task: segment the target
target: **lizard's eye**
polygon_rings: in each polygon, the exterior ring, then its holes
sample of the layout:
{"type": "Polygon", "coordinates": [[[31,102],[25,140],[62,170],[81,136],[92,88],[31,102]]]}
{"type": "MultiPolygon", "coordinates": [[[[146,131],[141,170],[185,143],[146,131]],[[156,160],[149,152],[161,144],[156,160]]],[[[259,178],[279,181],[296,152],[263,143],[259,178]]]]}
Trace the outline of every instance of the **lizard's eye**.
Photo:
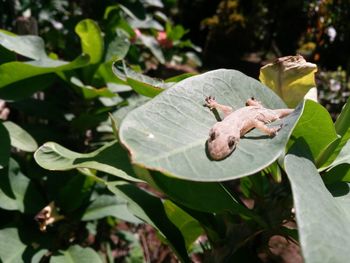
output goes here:
{"type": "Polygon", "coordinates": [[[228,139],[228,145],[230,149],[234,148],[236,144],[236,139],[234,137],[230,136],[228,139]]]}

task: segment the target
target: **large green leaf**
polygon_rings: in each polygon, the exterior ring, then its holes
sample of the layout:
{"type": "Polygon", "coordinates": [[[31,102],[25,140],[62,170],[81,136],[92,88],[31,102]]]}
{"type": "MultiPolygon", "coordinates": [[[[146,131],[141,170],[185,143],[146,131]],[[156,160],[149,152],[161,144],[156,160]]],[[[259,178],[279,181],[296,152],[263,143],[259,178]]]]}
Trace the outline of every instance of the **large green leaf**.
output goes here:
{"type": "Polygon", "coordinates": [[[79,36],[81,40],[82,49],[84,53],[90,55],[90,64],[95,64],[101,61],[103,55],[104,49],[104,42],[102,37],[102,33],[97,23],[90,19],[86,19],[81,21],[76,25],[75,30],[79,36]]]}
{"type": "Polygon", "coordinates": [[[38,190],[33,182],[21,172],[20,168],[18,164],[15,160],[11,159],[10,160],[9,166],[4,169],[0,170],[0,208],[7,210],[17,210],[22,212],[31,213],[35,213],[39,211],[44,205],[44,198],[38,190]]]}
{"type": "Polygon", "coordinates": [[[164,205],[160,199],[140,189],[133,185],[124,183],[114,183],[112,182],[107,185],[110,191],[128,201],[128,207],[133,214],[158,230],[161,235],[174,250],[181,262],[189,262],[185,246],[184,238],[179,230],[171,221],[168,217],[165,210],[164,205]]]}
{"type": "Polygon", "coordinates": [[[24,151],[30,152],[34,152],[38,147],[37,143],[36,142],[30,134],[28,133],[22,128],[16,124],[10,121],[7,121],[2,124],[5,126],[9,133],[11,141],[12,146],[24,151]]]}
{"type": "Polygon", "coordinates": [[[31,35],[23,36],[19,36],[4,30],[0,30],[0,45],[9,50],[14,52],[18,54],[34,60],[39,60],[47,58],[47,55],[44,48],[44,43],[43,39],[37,36],[31,35]]]}
{"type": "Polygon", "coordinates": [[[0,164],[0,170],[7,166],[9,161],[10,155],[11,145],[10,138],[8,130],[4,126],[2,122],[0,122],[0,164]]]}
{"type": "Polygon", "coordinates": [[[289,144],[291,145],[297,140],[302,137],[307,143],[314,159],[317,160],[323,152],[333,141],[337,139],[337,135],[330,115],[324,107],[319,104],[315,102],[310,100],[306,100],[304,108],[303,113],[293,131],[289,144]]]}
{"type": "Polygon", "coordinates": [[[25,250],[27,246],[25,244],[24,245],[20,239],[17,228],[6,228],[0,230],[0,261],[4,263],[20,263],[25,261],[22,259],[22,255],[25,250]]]}
{"type": "Polygon", "coordinates": [[[107,216],[111,216],[133,223],[138,223],[142,222],[128,211],[126,200],[123,199],[116,195],[99,195],[96,199],[92,201],[92,203],[88,206],[83,215],[82,220],[85,221],[100,219],[107,216]]]}
{"type": "Polygon", "coordinates": [[[149,102],[131,112],[122,122],[119,133],[121,142],[129,151],[133,163],[151,169],[182,179],[196,181],[224,181],[242,177],[255,173],[268,166],[282,154],[289,137],[303,109],[302,104],[291,114],[282,120],[271,125],[278,125],[283,123],[283,127],[275,138],[270,138],[259,131],[254,130],[242,138],[233,154],[221,161],[211,161],[206,154],[205,146],[210,128],[217,122],[211,110],[203,106],[205,96],[214,95],[219,103],[230,105],[235,109],[243,107],[247,99],[253,96],[262,102],[266,107],[274,109],[286,107],[279,97],[259,82],[237,71],[231,70],[217,70],[200,75],[188,78],[163,92],[149,102]]]}
{"type": "Polygon", "coordinates": [[[310,89],[316,87],[315,79],[314,75],[317,70],[317,66],[314,64],[306,62],[302,56],[299,55],[295,56],[290,56],[279,58],[273,63],[268,64],[261,68],[259,77],[262,83],[274,90],[285,102],[290,107],[295,107],[300,102],[310,89]]]}
{"type": "Polygon", "coordinates": [[[122,170],[117,168],[123,166],[125,161],[126,161],[120,150],[120,147],[116,141],[113,141],[100,148],[91,153],[83,154],[71,151],[56,143],[52,142],[48,142],[43,145],[35,152],[34,157],[37,163],[42,167],[49,170],[68,170],[78,168],[88,168],[93,169],[114,175],[123,179],[131,181],[139,182],[140,180],[127,174],[127,173],[122,170]]]}
{"type": "MultiPolygon", "coordinates": [[[[22,80],[32,77],[45,74],[63,71],[70,70],[81,67],[85,65],[89,62],[89,57],[86,55],[82,55],[71,62],[60,61],[47,58],[40,60],[33,61],[27,62],[10,62],[0,65],[0,88],[4,87],[8,85],[16,82],[22,80]]],[[[37,88],[40,89],[40,87],[37,88]]]]}
{"type": "Polygon", "coordinates": [[[342,205],[332,196],[325,186],[315,166],[311,160],[312,157],[306,156],[307,146],[302,148],[296,147],[285,157],[285,168],[292,187],[294,202],[295,206],[302,253],[306,263],[319,262],[329,263],[338,262],[347,262],[349,258],[347,245],[343,245],[350,243],[350,214],[342,208],[346,207],[342,205]]]}
{"type": "Polygon", "coordinates": [[[104,262],[102,260],[96,252],[92,249],[88,247],[84,248],[78,245],[73,245],[68,248],[68,250],[63,251],[59,251],[59,253],[56,253],[51,257],[50,262],[53,263],[89,263],[93,262],[96,263],[100,263],[104,262]]]}

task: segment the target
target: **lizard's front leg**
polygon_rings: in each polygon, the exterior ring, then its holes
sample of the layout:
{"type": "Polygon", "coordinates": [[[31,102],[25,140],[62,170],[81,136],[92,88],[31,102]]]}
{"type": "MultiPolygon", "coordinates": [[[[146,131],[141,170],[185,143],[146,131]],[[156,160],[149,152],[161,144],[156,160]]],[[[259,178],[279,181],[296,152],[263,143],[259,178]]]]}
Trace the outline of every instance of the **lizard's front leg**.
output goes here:
{"type": "Polygon", "coordinates": [[[211,110],[216,109],[222,111],[224,115],[224,117],[226,117],[233,112],[233,109],[229,106],[223,105],[216,102],[215,97],[209,96],[205,98],[205,102],[206,102],[205,106],[209,107],[211,110]]]}
{"type": "Polygon", "coordinates": [[[269,127],[265,125],[265,123],[259,120],[255,120],[254,122],[254,126],[258,129],[272,137],[276,135],[277,135],[278,131],[282,128],[282,125],[280,125],[276,127],[269,127]]]}

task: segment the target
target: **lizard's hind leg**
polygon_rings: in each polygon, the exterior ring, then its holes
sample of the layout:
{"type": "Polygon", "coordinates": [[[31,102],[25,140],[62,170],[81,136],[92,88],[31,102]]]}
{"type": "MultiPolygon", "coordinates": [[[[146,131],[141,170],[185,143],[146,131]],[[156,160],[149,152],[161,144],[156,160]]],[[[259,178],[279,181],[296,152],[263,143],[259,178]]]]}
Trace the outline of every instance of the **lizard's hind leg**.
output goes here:
{"type": "Polygon", "coordinates": [[[273,111],[278,115],[279,118],[283,118],[287,116],[293,112],[295,110],[293,109],[277,109],[273,111]]]}
{"type": "Polygon", "coordinates": [[[282,125],[280,125],[276,127],[270,127],[266,126],[264,122],[257,120],[255,120],[254,124],[255,128],[256,128],[267,134],[272,137],[276,135],[277,135],[278,131],[282,128],[282,125]]]}

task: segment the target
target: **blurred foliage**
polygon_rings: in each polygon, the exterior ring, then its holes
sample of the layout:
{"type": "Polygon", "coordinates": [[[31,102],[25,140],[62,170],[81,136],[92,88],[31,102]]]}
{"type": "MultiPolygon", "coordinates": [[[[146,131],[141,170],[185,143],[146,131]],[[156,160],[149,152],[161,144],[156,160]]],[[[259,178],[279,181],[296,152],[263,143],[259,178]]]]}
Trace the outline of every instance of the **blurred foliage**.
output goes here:
{"type": "MultiPolygon", "coordinates": [[[[127,196],[135,193],[162,208],[160,200],[131,184],[126,194],[113,194],[107,188],[106,182],[130,181],[139,182],[128,159],[127,153],[116,140],[116,132],[121,121],[130,110],[146,102],[148,98],[133,92],[134,87],[154,89],[148,83],[157,83],[157,79],[145,78],[144,72],[166,66],[188,66],[187,71],[194,71],[200,62],[197,56],[199,49],[186,38],[187,31],[181,25],[177,25],[164,13],[175,4],[169,1],[148,0],[142,1],[43,1],[24,1],[0,1],[0,10],[6,10],[0,18],[0,38],[0,146],[0,215],[1,240],[0,259],[5,262],[16,254],[15,262],[61,261],[70,258],[79,259],[79,262],[92,262],[122,260],[126,262],[143,262],[145,255],[149,261],[163,256],[164,260],[174,260],[174,256],[166,246],[161,244],[153,230],[147,229],[150,237],[144,237],[140,217],[146,217],[141,213],[136,216],[128,210],[127,196]],[[51,171],[42,169],[34,159],[33,151],[47,141],[55,141],[41,147],[50,157],[46,164],[56,160],[62,160],[58,167],[49,167],[51,171]],[[126,78],[113,75],[112,66],[115,61],[123,65],[128,74],[126,78]],[[153,249],[152,254],[143,255],[143,250],[148,251],[151,241],[163,249],[153,249]],[[8,238],[12,251],[6,248],[8,238]],[[116,224],[123,225],[121,229],[116,228],[116,224]]],[[[161,231],[183,237],[166,216],[161,231]],[[172,225],[166,230],[167,223],[172,225]]],[[[185,74],[168,80],[167,85],[172,85],[192,74],[185,74]]],[[[183,258],[187,257],[184,243],[170,238],[171,242],[178,242],[183,258]]],[[[152,205],[146,204],[143,209],[152,209],[152,205]]]]}
{"type": "MultiPolygon", "coordinates": [[[[346,75],[350,75],[350,59],[346,54],[350,54],[350,30],[348,21],[350,20],[350,2],[346,0],[278,1],[257,0],[259,1],[226,0],[214,1],[200,0],[188,2],[179,0],[179,20],[190,29],[190,36],[203,46],[203,57],[204,67],[209,69],[223,67],[238,69],[251,76],[258,78],[260,67],[272,61],[278,57],[299,54],[305,57],[307,61],[317,63],[320,69],[318,83],[319,95],[322,103],[332,112],[332,116],[339,114],[341,107],[348,97],[348,77],[341,81],[342,91],[334,91],[329,82],[330,75],[339,76],[338,67],[341,67],[346,75]],[[206,6],[212,6],[211,10],[206,10],[206,6]],[[194,16],[193,10],[198,10],[194,16]]],[[[337,83],[339,77],[335,77],[337,83]]]]}
{"type": "Polygon", "coordinates": [[[309,56],[315,61],[328,69],[336,70],[339,65],[346,69],[349,74],[350,62],[349,57],[342,55],[350,53],[350,27],[348,22],[350,18],[350,2],[345,0],[326,0],[318,1],[315,0],[311,1],[307,1],[304,8],[307,12],[307,26],[300,40],[301,53],[306,45],[309,45],[309,56]]]}
{"type": "Polygon", "coordinates": [[[128,39],[133,44],[127,55],[128,62],[140,65],[144,69],[156,69],[159,63],[185,64],[189,61],[192,66],[197,67],[200,62],[193,50],[200,51],[198,47],[194,46],[190,40],[183,38],[187,31],[180,25],[174,25],[166,14],[165,5],[168,10],[174,6],[175,2],[167,1],[147,1],[129,3],[129,1],[121,1],[117,4],[113,1],[93,1],[89,0],[79,1],[52,0],[48,1],[17,1],[7,0],[0,3],[2,10],[10,10],[1,17],[0,27],[21,34],[38,34],[44,38],[46,47],[49,52],[55,52],[59,57],[71,60],[80,50],[79,38],[74,33],[74,26],[83,18],[90,18],[98,21],[101,28],[106,35],[107,45],[117,36],[122,36],[128,39]],[[69,42],[70,49],[65,48],[69,42]]]}
{"type": "Polygon", "coordinates": [[[338,66],[342,66],[349,73],[349,59],[342,54],[349,54],[350,39],[349,18],[350,3],[346,0],[317,0],[309,1],[303,0],[291,1],[274,1],[260,0],[256,1],[226,0],[210,1],[206,0],[184,1],[180,0],[178,18],[186,27],[191,29],[190,34],[191,38],[204,47],[204,65],[208,68],[214,68],[224,65],[231,68],[237,68],[251,75],[257,76],[260,67],[252,64],[264,64],[266,60],[270,60],[277,57],[299,54],[303,55],[308,61],[316,62],[328,70],[336,70],[338,66]],[[193,16],[193,10],[198,11],[193,16]]]}
{"type": "Polygon", "coordinates": [[[346,103],[347,99],[350,95],[350,81],[349,77],[346,72],[340,67],[335,71],[320,71],[316,76],[316,80],[318,89],[319,99],[320,103],[326,107],[328,111],[332,113],[333,120],[335,119],[340,112],[344,104],[346,103]]]}

